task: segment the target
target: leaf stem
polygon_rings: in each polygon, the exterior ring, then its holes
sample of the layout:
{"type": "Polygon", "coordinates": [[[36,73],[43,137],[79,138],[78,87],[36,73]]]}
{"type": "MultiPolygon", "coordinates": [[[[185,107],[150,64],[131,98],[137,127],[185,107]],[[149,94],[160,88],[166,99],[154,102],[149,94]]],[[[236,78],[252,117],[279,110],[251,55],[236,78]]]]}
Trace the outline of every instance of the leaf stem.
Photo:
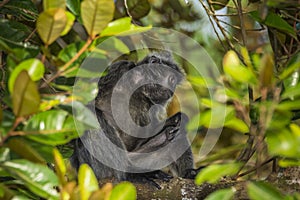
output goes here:
{"type": "Polygon", "coordinates": [[[56,74],[49,78],[46,82],[47,85],[62,74],[63,72],[67,70],[67,68],[79,58],[88,48],[91,43],[92,43],[93,39],[94,38],[90,37],[88,39],[82,48],[77,52],[75,56],[59,69],[56,74]]]}

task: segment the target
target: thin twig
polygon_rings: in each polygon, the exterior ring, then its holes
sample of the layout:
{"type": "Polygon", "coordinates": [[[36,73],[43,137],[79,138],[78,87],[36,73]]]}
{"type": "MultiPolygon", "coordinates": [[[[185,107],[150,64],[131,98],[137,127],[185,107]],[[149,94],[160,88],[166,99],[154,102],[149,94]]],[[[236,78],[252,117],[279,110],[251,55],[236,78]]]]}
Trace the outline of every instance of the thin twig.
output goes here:
{"type": "Polygon", "coordinates": [[[233,1],[235,5],[237,10],[238,10],[239,15],[238,15],[240,20],[240,24],[242,36],[243,45],[245,46],[246,44],[246,34],[244,21],[242,9],[242,5],[241,0],[237,0],[237,3],[236,0],[233,1]]]}
{"type": "Polygon", "coordinates": [[[212,21],[211,16],[215,14],[213,13],[211,13],[211,12],[207,6],[206,6],[202,0],[199,0],[202,6],[205,10],[209,20],[212,26],[215,33],[218,38],[218,39],[220,42],[225,51],[227,50],[227,49],[222,40],[217,30],[216,29],[215,25],[214,27],[214,22],[212,21]]]}
{"type": "Polygon", "coordinates": [[[265,165],[274,160],[274,158],[271,158],[263,162],[258,166],[257,166],[252,169],[238,175],[237,178],[239,178],[243,176],[247,175],[255,171],[259,168],[265,165]]]}
{"type": "Polygon", "coordinates": [[[66,71],[68,67],[78,59],[88,48],[91,43],[92,43],[93,40],[90,36],[87,41],[82,48],[78,51],[74,57],[72,57],[72,59],[68,61],[65,65],[61,67],[59,71],[57,71],[57,73],[51,77],[46,81],[46,84],[48,84],[58,77],[64,72],[66,71]]]}

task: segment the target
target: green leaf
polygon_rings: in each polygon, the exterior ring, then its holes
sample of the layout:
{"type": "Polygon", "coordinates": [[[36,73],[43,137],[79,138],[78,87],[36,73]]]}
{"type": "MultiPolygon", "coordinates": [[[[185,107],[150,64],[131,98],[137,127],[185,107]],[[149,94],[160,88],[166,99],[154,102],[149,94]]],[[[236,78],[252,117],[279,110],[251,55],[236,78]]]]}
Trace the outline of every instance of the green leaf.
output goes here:
{"type": "Polygon", "coordinates": [[[121,33],[130,29],[131,23],[131,18],[129,17],[125,17],[113,21],[109,23],[105,29],[101,32],[101,36],[110,36],[117,35],[121,33]]]}
{"type": "Polygon", "coordinates": [[[75,20],[75,16],[71,13],[67,11],[66,12],[67,22],[64,30],[62,31],[61,36],[63,36],[67,34],[70,30],[72,27],[75,20]]]}
{"type": "Polygon", "coordinates": [[[35,149],[43,158],[48,163],[52,163],[54,162],[53,155],[53,151],[54,147],[50,145],[42,144],[39,142],[34,141],[29,139],[25,136],[26,137],[22,137],[22,138],[26,143],[28,145],[33,149],[35,149]]]}
{"type": "Polygon", "coordinates": [[[261,61],[260,78],[260,86],[263,87],[268,87],[272,86],[273,81],[274,77],[273,78],[274,72],[274,60],[272,55],[265,53],[261,61]]]}
{"type": "Polygon", "coordinates": [[[294,55],[288,63],[286,68],[284,70],[279,76],[280,80],[283,80],[290,76],[290,75],[300,68],[300,52],[298,52],[298,53],[294,55]]]}
{"type": "Polygon", "coordinates": [[[43,158],[38,150],[31,147],[24,139],[20,138],[11,138],[7,143],[7,145],[10,149],[23,158],[35,163],[46,164],[46,162],[44,158],[43,158]]]}
{"type": "Polygon", "coordinates": [[[227,120],[225,122],[224,126],[228,128],[230,128],[234,130],[238,131],[242,133],[247,133],[249,132],[249,128],[247,124],[245,122],[238,118],[234,117],[234,118],[227,120]]]}
{"type": "Polygon", "coordinates": [[[37,59],[28,59],[19,64],[12,72],[9,79],[8,87],[10,92],[12,92],[14,87],[15,82],[16,83],[19,84],[19,82],[16,82],[16,78],[17,78],[21,71],[26,70],[29,76],[32,81],[36,81],[40,80],[43,76],[45,71],[43,63],[37,59]]]}
{"type": "Polygon", "coordinates": [[[101,37],[108,36],[112,36],[119,35],[123,36],[127,35],[134,34],[147,31],[151,29],[152,28],[151,26],[143,27],[135,25],[131,23],[131,18],[127,17],[125,17],[113,21],[109,23],[105,29],[101,32],[101,37]]]}
{"type": "Polygon", "coordinates": [[[2,123],[3,117],[3,112],[1,107],[0,109],[0,125],[2,123]]]}
{"type": "Polygon", "coordinates": [[[232,50],[229,50],[225,55],[223,59],[223,66],[224,72],[235,80],[242,83],[250,83],[254,84],[256,83],[256,79],[254,75],[251,70],[245,67],[241,64],[237,54],[232,50]]]}
{"type": "Polygon", "coordinates": [[[13,111],[16,116],[27,116],[34,113],[38,112],[40,103],[40,96],[36,86],[35,82],[33,82],[28,74],[25,70],[24,70],[20,72],[15,81],[15,83],[19,83],[18,84],[14,84],[14,87],[12,95],[13,107],[13,111]]]}
{"type": "Polygon", "coordinates": [[[83,200],[88,200],[90,196],[92,193],[93,192],[99,189],[97,179],[94,173],[90,167],[86,164],[82,164],[79,169],[78,176],[78,180],[80,195],[80,199],[83,200]]]}
{"type": "Polygon", "coordinates": [[[300,159],[292,159],[286,158],[282,158],[278,160],[278,164],[279,166],[284,168],[291,167],[296,167],[300,166],[300,159]]]}
{"type": "Polygon", "coordinates": [[[72,103],[63,105],[66,111],[72,110],[72,116],[74,119],[76,123],[77,129],[79,130],[83,127],[80,127],[80,125],[84,125],[86,127],[93,129],[99,129],[99,123],[97,118],[95,114],[86,106],[82,103],[78,101],[72,101],[72,103]]]}
{"type": "Polygon", "coordinates": [[[265,182],[251,182],[247,185],[247,189],[249,197],[254,200],[269,199],[276,200],[280,200],[285,199],[282,197],[284,197],[279,191],[269,184],[265,182]]]}
{"type": "Polygon", "coordinates": [[[227,176],[233,175],[237,173],[242,165],[241,163],[229,163],[227,164],[212,164],[200,171],[200,173],[196,176],[195,181],[196,184],[199,185],[205,182],[212,183],[218,183],[216,182],[222,178],[222,177],[227,176]]]}
{"type": "Polygon", "coordinates": [[[55,174],[48,167],[44,165],[36,164],[30,162],[26,160],[11,160],[13,161],[8,161],[0,164],[0,167],[5,169],[7,171],[14,177],[23,181],[30,191],[46,199],[59,199],[59,196],[56,189],[54,188],[58,186],[58,180],[55,174]]]}
{"type": "Polygon", "coordinates": [[[16,43],[18,42],[22,42],[31,34],[31,30],[25,25],[19,22],[6,19],[0,19],[0,30],[1,28],[0,36],[1,38],[12,41],[16,43]]]}
{"type": "Polygon", "coordinates": [[[230,189],[220,189],[208,195],[205,199],[206,200],[229,200],[233,199],[235,191],[237,191],[233,188],[228,188],[230,189]]]}
{"type": "Polygon", "coordinates": [[[1,147],[0,150],[0,162],[2,162],[6,161],[10,159],[10,149],[9,148],[1,147]]]}
{"type": "Polygon", "coordinates": [[[6,200],[15,199],[13,200],[17,199],[14,197],[16,196],[13,191],[8,188],[3,184],[0,183],[0,197],[2,200],[6,200]]]}
{"type": "Polygon", "coordinates": [[[80,0],[66,0],[67,7],[74,15],[79,16],[80,14],[80,0]]]}
{"type": "Polygon", "coordinates": [[[287,23],[284,19],[275,13],[269,10],[267,15],[265,19],[264,20],[260,18],[260,14],[259,11],[256,11],[250,12],[250,16],[255,20],[267,26],[277,29],[294,37],[295,38],[297,38],[295,31],[292,26],[287,23]]]}
{"type": "Polygon", "coordinates": [[[149,3],[148,0],[126,0],[127,8],[127,12],[135,19],[139,19],[145,16],[149,13],[151,8],[149,3]]]}
{"type": "Polygon", "coordinates": [[[93,38],[103,30],[113,18],[114,10],[114,2],[111,0],[83,0],[81,4],[81,15],[83,23],[89,35],[93,38]]]}
{"type": "Polygon", "coordinates": [[[295,158],[299,159],[300,157],[300,129],[297,125],[293,124],[291,124],[289,129],[285,129],[275,132],[270,130],[267,134],[266,140],[268,145],[268,149],[271,155],[275,155],[285,157],[291,158],[295,158]]]}
{"type": "MultiPolygon", "coordinates": [[[[16,42],[16,41],[5,38],[4,38],[0,36],[0,48],[9,53],[13,52],[14,51],[10,48],[19,49],[23,49],[25,51],[30,53],[31,57],[35,57],[39,52],[39,47],[35,45],[33,45],[27,42],[16,42]]],[[[12,54],[9,54],[9,56],[12,56],[12,54]]],[[[20,59],[18,56],[16,59],[20,59]]]]}
{"type": "MultiPolygon", "coordinates": [[[[36,7],[34,3],[30,0],[8,0],[0,9],[0,13],[3,14],[11,15],[20,19],[28,21],[35,21],[38,15],[38,12],[36,7]]],[[[2,29],[1,29],[2,31],[4,30],[2,29]]]]}
{"type": "Polygon", "coordinates": [[[67,16],[65,10],[60,8],[53,8],[55,9],[50,9],[46,10],[40,14],[37,20],[37,31],[39,34],[43,42],[47,45],[49,45],[55,41],[61,34],[64,30],[67,24],[67,16]]]}
{"type": "Polygon", "coordinates": [[[79,79],[76,83],[76,91],[78,91],[79,92],[75,92],[75,98],[79,101],[85,104],[86,104],[92,100],[97,96],[98,90],[97,82],[89,83],[90,82],[85,82],[81,79],[79,79]]]}
{"type": "MultiPolygon", "coordinates": [[[[124,54],[129,54],[130,52],[130,51],[126,44],[124,44],[124,42],[116,37],[110,37],[108,42],[101,43],[101,50],[103,49],[107,52],[113,51],[117,51],[120,52],[124,54]]],[[[96,56],[95,57],[99,55],[99,56],[103,55],[103,52],[98,52],[98,49],[94,49],[93,52],[92,56],[96,56]]],[[[96,46],[97,44],[101,38],[99,38],[100,39],[95,41],[96,46]]]]}
{"type": "Polygon", "coordinates": [[[65,9],[66,7],[66,0],[54,0],[56,1],[50,0],[43,0],[43,9],[46,10],[53,8],[60,8],[65,9]]]}
{"type": "Polygon", "coordinates": [[[284,93],[283,91],[281,98],[284,99],[288,99],[288,98],[292,100],[293,100],[298,97],[300,96],[300,83],[297,84],[293,86],[291,86],[285,87],[284,93]]]}
{"type": "Polygon", "coordinates": [[[25,136],[32,140],[45,144],[54,146],[64,144],[68,142],[73,139],[78,137],[80,133],[78,133],[75,125],[73,117],[68,115],[67,111],[57,110],[52,110],[41,113],[39,113],[30,118],[27,124],[25,125],[24,130],[27,135],[25,136]]]}
{"type": "Polygon", "coordinates": [[[131,183],[127,182],[122,182],[113,188],[110,198],[110,200],[135,200],[137,198],[137,194],[135,186],[131,183]]]}
{"type": "Polygon", "coordinates": [[[66,181],[65,179],[66,171],[66,166],[62,157],[62,156],[59,151],[55,148],[53,152],[54,156],[55,168],[55,170],[57,174],[61,184],[64,185],[65,185],[66,181]]]}
{"type": "MultiPolygon", "coordinates": [[[[72,59],[83,46],[84,46],[85,42],[81,41],[73,43],[72,43],[60,51],[58,55],[58,58],[62,61],[66,63],[72,59]]],[[[88,52],[84,52],[84,53],[80,55],[78,59],[70,65],[69,69],[73,67],[79,67],[83,60],[88,56],[88,52]]]]}
{"type": "Polygon", "coordinates": [[[281,102],[277,105],[276,109],[284,111],[287,111],[296,110],[300,109],[300,100],[288,101],[290,100],[286,100],[282,102],[281,102]]]}

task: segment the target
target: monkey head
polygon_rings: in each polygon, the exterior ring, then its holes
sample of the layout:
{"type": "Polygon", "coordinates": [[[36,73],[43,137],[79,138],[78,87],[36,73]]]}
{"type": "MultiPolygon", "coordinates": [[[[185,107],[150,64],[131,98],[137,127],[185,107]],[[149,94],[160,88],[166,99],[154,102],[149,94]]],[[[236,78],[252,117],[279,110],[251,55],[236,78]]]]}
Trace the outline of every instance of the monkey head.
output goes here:
{"type": "Polygon", "coordinates": [[[152,104],[165,104],[173,95],[174,91],[176,87],[182,80],[184,76],[180,68],[176,65],[172,59],[170,54],[153,53],[144,58],[144,59],[136,64],[136,68],[134,68],[136,76],[133,77],[135,83],[141,81],[146,83],[136,90],[135,92],[139,97],[143,96],[147,98],[152,104]]]}

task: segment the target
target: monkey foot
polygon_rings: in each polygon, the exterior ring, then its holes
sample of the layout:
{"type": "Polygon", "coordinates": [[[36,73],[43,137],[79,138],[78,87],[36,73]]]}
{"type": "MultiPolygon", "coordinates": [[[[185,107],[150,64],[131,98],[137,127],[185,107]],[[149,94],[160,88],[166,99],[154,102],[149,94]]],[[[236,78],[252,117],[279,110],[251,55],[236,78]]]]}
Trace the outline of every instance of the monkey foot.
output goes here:
{"type": "Polygon", "coordinates": [[[186,172],[183,178],[190,179],[195,179],[196,175],[206,166],[202,166],[196,169],[190,169],[186,170],[186,172]]]}
{"type": "Polygon", "coordinates": [[[172,176],[160,170],[156,170],[156,171],[138,174],[129,174],[128,179],[128,181],[134,182],[143,183],[149,184],[157,188],[157,189],[161,189],[160,185],[159,184],[155,182],[155,178],[156,179],[168,182],[169,181],[173,178],[172,176]]]}

